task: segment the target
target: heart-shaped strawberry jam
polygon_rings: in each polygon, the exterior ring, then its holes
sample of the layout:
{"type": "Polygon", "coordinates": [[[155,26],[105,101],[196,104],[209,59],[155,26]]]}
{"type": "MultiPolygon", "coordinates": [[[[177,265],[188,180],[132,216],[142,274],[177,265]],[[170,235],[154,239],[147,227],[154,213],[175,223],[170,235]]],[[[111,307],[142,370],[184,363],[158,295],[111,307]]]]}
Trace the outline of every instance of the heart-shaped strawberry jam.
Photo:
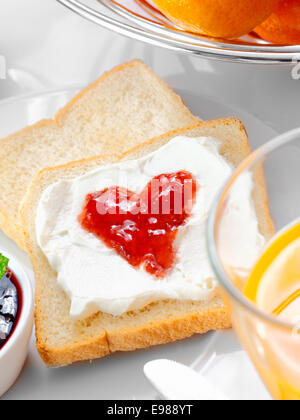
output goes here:
{"type": "Polygon", "coordinates": [[[83,211],[79,217],[79,222],[84,229],[93,234],[105,243],[107,247],[112,248],[130,264],[135,267],[139,267],[143,265],[146,271],[159,278],[164,277],[172,268],[176,259],[176,251],[173,246],[179,228],[185,224],[189,216],[195,200],[197,188],[197,183],[191,174],[185,171],[175,173],[160,175],[152,179],[142,192],[138,194],[124,188],[113,187],[91,194],[87,196],[83,211]]]}

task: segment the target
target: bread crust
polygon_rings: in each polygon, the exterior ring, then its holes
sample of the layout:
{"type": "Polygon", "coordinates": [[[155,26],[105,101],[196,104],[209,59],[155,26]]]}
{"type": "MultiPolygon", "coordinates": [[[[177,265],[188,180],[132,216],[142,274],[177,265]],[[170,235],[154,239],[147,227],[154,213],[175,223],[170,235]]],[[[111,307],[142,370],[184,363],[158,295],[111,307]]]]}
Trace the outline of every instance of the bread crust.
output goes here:
{"type": "MultiPolygon", "coordinates": [[[[52,286],[56,281],[56,276],[36,242],[36,236],[34,223],[37,205],[43,191],[50,185],[60,179],[71,179],[89,171],[102,164],[114,163],[123,160],[136,159],[157,149],[174,137],[181,135],[193,137],[202,136],[210,136],[222,140],[221,153],[236,166],[250,153],[246,131],[242,123],[238,120],[230,118],[200,123],[191,127],[174,131],[136,147],[121,156],[97,157],[72,163],[56,168],[49,168],[42,171],[37,175],[28,192],[27,197],[20,212],[22,223],[25,228],[26,247],[29,251],[36,275],[37,282],[36,301],[36,324],[37,348],[42,358],[48,366],[60,366],[84,360],[98,358],[119,351],[130,351],[170,342],[189,337],[197,333],[201,334],[213,330],[231,328],[230,309],[221,298],[218,290],[209,302],[194,302],[162,301],[151,304],[139,311],[129,313],[117,318],[107,314],[100,313],[95,315],[89,322],[92,326],[103,326],[104,330],[101,334],[81,338],[74,344],[50,345],[47,341],[47,322],[44,311],[45,302],[42,295],[49,286],[49,281],[52,286]]],[[[261,229],[264,234],[270,235],[273,224],[269,212],[263,179],[259,178],[261,202],[260,209],[261,229]]]]}
{"type": "Polygon", "coordinates": [[[47,366],[53,368],[58,367],[67,366],[74,363],[75,361],[78,362],[97,359],[102,358],[110,354],[109,347],[107,340],[106,334],[102,335],[104,336],[99,336],[94,339],[81,344],[74,345],[70,346],[66,346],[59,348],[52,348],[48,346],[41,339],[37,338],[36,345],[38,351],[42,359],[47,366]]]}
{"type": "MultiPolygon", "coordinates": [[[[155,345],[159,345],[169,343],[188,338],[196,334],[204,334],[212,330],[219,330],[228,329],[232,327],[230,310],[219,297],[215,297],[205,308],[192,311],[184,315],[174,316],[167,319],[161,319],[146,324],[138,328],[122,328],[109,333],[108,338],[109,348],[112,353],[119,351],[132,351],[147,348],[155,345]]],[[[168,304],[173,304],[169,300],[168,304]]]]}
{"type": "MultiPolygon", "coordinates": [[[[36,345],[38,351],[45,364],[49,367],[60,367],[70,365],[74,363],[102,358],[116,352],[126,352],[138,350],[182,340],[197,334],[204,334],[212,330],[222,330],[232,328],[230,309],[224,305],[222,301],[216,299],[215,305],[210,308],[199,310],[180,316],[175,316],[170,319],[159,319],[154,322],[150,322],[138,328],[124,328],[108,333],[102,335],[75,345],[59,347],[49,347],[43,340],[41,334],[37,334],[36,345]]],[[[39,315],[37,311],[36,316],[36,326],[39,331],[39,315]]],[[[168,304],[173,304],[169,300],[168,304]]]]}

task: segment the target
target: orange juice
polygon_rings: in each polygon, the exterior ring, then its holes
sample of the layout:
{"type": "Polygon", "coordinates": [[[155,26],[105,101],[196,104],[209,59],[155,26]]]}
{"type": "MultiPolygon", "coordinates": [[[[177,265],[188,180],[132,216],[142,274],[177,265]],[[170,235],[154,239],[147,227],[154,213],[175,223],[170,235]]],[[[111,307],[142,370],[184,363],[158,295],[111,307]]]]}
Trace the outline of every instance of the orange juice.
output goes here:
{"type": "Polygon", "coordinates": [[[265,359],[268,363],[261,363],[257,367],[268,384],[273,383],[275,397],[279,399],[300,399],[300,222],[278,234],[259,260],[249,278],[244,293],[252,301],[262,310],[281,321],[291,325],[291,327],[271,327],[273,325],[257,324],[256,328],[260,329],[260,335],[265,359]]]}

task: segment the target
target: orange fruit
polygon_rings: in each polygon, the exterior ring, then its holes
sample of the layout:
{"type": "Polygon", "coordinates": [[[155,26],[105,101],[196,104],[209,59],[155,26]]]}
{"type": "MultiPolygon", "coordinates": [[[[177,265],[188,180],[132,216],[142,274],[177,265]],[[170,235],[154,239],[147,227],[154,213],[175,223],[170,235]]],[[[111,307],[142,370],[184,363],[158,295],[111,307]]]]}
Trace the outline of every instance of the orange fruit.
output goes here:
{"type": "Polygon", "coordinates": [[[281,0],[274,12],[267,20],[254,30],[259,34],[261,38],[274,43],[291,45],[300,44],[300,0],[281,0]]]}
{"type": "Polygon", "coordinates": [[[211,37],[224,38],[234,38],[239,37],[248,33],[268,18],[275,9],[279,0],[153,0],[158,7],[168,18],[179,26],[192,32],[200,33],[211,37]]]}

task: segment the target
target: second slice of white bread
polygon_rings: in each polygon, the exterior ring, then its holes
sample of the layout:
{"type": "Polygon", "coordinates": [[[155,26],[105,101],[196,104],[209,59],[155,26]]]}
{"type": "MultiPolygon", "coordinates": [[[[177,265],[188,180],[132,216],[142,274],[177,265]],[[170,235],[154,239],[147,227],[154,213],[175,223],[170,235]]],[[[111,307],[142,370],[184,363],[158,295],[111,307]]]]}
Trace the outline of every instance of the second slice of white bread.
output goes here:
{"type": "MultiPolygon", "coordinates": [[[[22,221],[25,228],[26,245],[31,257],[37,281],[36,294],[36,326],[37,348],[44,362],[49,366],[61,366],[84,360],[99,358],[117,351],[129,351],[186,338],[196,333],[205,333],[210,330],[229,328],[231,324],[229,308],[223,303],[218,291],[209,301],[203,302],[169,300],[156,302],[140,310],[127,313],[119,317],[99,313],[83,321],[75,321],[69,316],[70,300],[57,284],[56,275],[37,243],[35,225],[37,207],[42,194],[48,186],[62,179],[67,180],[80,176],[94,169],[100,165],[112,163],[120,160],[136,159],[157,149],[178,135],[191,137],[210,136],[219,139],[222,143],[221,154],[236,167],[249,153],[249,149],[247,135],[241,121],[233,119],[224,119],[199,124],[195,126],[169,133],[137,147],[119,158],[114,156],[100,157],[42,171],[32,184],[21,212],[22,221]]],[[[260,173],[256,180],[256,203],[261,232],[267,237],[273,233],[273,227],[269,212],[263,178],[260,173]]]]}
{"type": "Polygon", "coordinates": [[[45,120],[24,129],[0,141],[0,228],[24,249],[23,236],[19,216],[19,209],[25,193],[35,175],[44,168],[55,166],[101,154],[114,153],[120,154],[133,147],[143,142],[168,131],[196,123],[199,120],[192,116],[179,97],[141,61],[132,61],[116,68],[105,74],[98,80],[78,95],[64,108],[59,112],[54,120],[45,120]]]}

